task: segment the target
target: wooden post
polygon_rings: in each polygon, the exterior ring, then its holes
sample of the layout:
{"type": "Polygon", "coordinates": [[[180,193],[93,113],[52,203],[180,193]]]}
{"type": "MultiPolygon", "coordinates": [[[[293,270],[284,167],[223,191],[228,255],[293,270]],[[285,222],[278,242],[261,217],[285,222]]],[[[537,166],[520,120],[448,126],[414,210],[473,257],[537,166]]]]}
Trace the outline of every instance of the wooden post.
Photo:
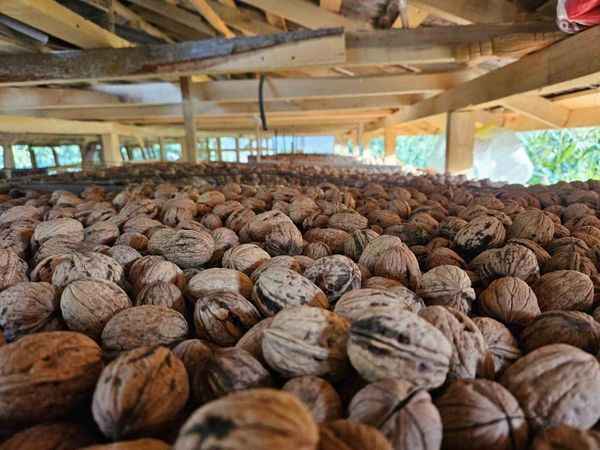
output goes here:
{"type": "Polygon", "coordinates": [[[115,133],[110,133],[108,134],[104,134],[101,136],[102,148],[102,152],[104,164],[109,167],[114,166],[119,166],[123,164],[123,161],[120,150],[120,142],[119,135],[115,133]]]}
{"type": "Polygon", "coordinates": [[[452,174],[465,172],[473,168],[474,158],[475,125],[472,111],[455,111],[447,114],[447,121],[446,162],[446,172],[452,174]]]}
{"type": "Polygon", "coordinates": [[[27,149],[30,155],[30,157],[32,169],[37,169],[37,162],[35,153],[32,147],[28,145],[27,144],[27,149]]]}
{"type": "Polygon", "coordinates": [[[54,163],[54,167],[59,167],[59,158],[57,148],[53,146],[51,148],[53,155],[54,163]]]}
{"type": "Polygon", "coordinates": [[[394,127],[391,125],[386,125],[384,132],[384,159],[387,161],[394,161],[396,158],[396,140],[397,136],[394,127]]]}
{"type": "Polygon", "coordinates": [[[188,162],[197,162],[197,137],[194,106],[194,100],[191,94],[191,77],[182,77],[180,80],[180,86],[183,100],[183,104],[182,102],[185,127],[185,147],[182,152],[182,160],[188,162]]]}
{"type": "Polygon", "coordinates": [[[96,141],[91,141],[83,143],[83,150],[80,149],[82,156],[82,169],[86,170],[92,168],[94,164],[94,156],[97,148],[98,142],[96,141]]]}
{"type": "Polygon", "coordinates": [[[5,179],[10,179],[12,176],[12,172],[14,169],[14,157],[12,143],[11,141],[3,141],[1,144],[3,148],[3,158],[5,179]]]}
{"type": "Polygon", "coordinates": [[[216,145],[217,161],[221,162],[223,159],[222,148],[221,137],[218,137],[216,141],[216,145]]]}
{"type": "Polygon", "coordinates": [[[159,141],[160,153],[160,160],[162,161],[166,161],[166,149],[164,139],[163,137],[159,137],[159,141]]]}
{"type": "Polygon", "coordinates": [[[236,162],[239,163],[240,161],[240,150],[239,145],[240,145],[239,141],[239,137],[236,137],[235,140],[235,146],[236,158],[236,162]]]}

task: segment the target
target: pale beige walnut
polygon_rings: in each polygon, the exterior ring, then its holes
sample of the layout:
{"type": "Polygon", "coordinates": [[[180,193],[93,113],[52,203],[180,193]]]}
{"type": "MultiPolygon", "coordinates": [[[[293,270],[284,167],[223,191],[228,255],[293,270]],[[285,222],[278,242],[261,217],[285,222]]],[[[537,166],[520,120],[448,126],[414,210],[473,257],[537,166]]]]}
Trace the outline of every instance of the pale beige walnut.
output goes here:
{"type": "Polygon", "coordinates": [[[334,311],[341,316],[352,322],[359,319],[362,315],[376,309],[382,311],[386,310],[393,312],[404,310],[417,313],[424,305],[423,301],[414,293],[406,288],[400,287],[398,290],[388,289],[376,289],[368,288],[351,290],[342,296],[335,306],[334,311]]]}
{"type": "Polygon", "coordinates": [[[292,270],[278,267],[275,267],[262,273],[254,285],[252,293],[252,300],[254,304],[264,316],[272,316],[284,309],[302,305],[317,306],[325,308],[328,307],[328,299],[321,289],[309,280],[296,272],[292,270]]]}
{"type": "Polygon", "coordinates": [[[416,314],[406,311],[381,311],[375,308],[352,322],[348,344],[348,355],[353,366],[363,378],[371,382],[393,377],[398,377],[419,386],[434,388],[442,385],[446,380],[453,351],[451,344],[441,331],[416,314]]]}
{"type": "Polygon", "coordinates": [[[41,222],[35,226],[31,240],[34,247],[37,248],[44,242],[52,238],[60,238],[75,242],[79,242],[83,241],[84,235],[83,225],[77,220],[70,218],[60,218],[41,222]]]}
{"type": "Polygon", "coordinates": [[[152,234],[148,243],[148,251],[153,254],[161,255],[166,259],[174,263],[181,268],[200,268],[210,260],[215,249],[214,238],[207,232],[188,230],[176,230],[167,228],[152,234]]]}
{"type": "Polygon", "coordinates": [[[155,432],[173,420],[186,404],[189,393],[188,377],[183,363],[169,350],[163,347],[142,347],[122,354],[104,368],[95,390],[92,405],[92,411],[96,424],[107,437],[116,440],[142,433],[155,432]]]}
{"type": "Polygon", "coordinates": [[[337,379],[342,378],[347,372],[349,368],[346,347],[348,336],[349,323],[343,318],[332,312],[322,308],[306,306],[301,306],[283,310],[277,314],[269,327],[265,330],[262,343],[263,355],[269,366],[286,377],[309,375],[320,376],[325,375],[337,379]]]}
{"type": "Polygon", "coordinates": [[[87,252],[85,253],[72,253],[67,255],[63,255],[52,273],[52,284],[58,288],[64,288],[71,282],[86,278],[98,278],[113,282],[122,286],[125,280],[123,267],[117,261],[110,257],[97,252],[87,252]]]}
{"type": "Polygon", "coordinates": [[[28,268],[27,263],[23,260],[14,252],[8,249],[0,249],[0,291],[5,289],[18,283],[28,281],[27,272],[28,268]]]}
{"type": "Polygon", "coordinates": [[[542,312],[556,310],[576,310],[585,311],[592,307],[594,299],[594,286],[590,277],[580,272],[569,270],[561,270],[544,274],[534,286],[534,290],[538,300],[538,303],[542,312]]]}
{"type": "Polygon", "coordinates": [[[133,232],[143,234],[145,235],[148,231],[154,228],[161,226],[161,222],[144,215],[139,215],[133,217],[123,224],[123,232],[126,233],[133,232]]]}
{"type": "Polygon", "coordinates": [[[127,270],[129,269],[134,262],[142,257],[142,256],[138,251],[131,247],[123,245],[116,245],[109,248],[105,251],[103,253],[111,257],[127,270]]]}
{"type": "Polygon", "coordinates": [[[273,317],[269,317],[260,321],[251,328],[240,338],[236,344],[236,347],[244,350],[248,352],[263,364],[266,364],[263,354],[262,345],[265,330],[270,326],[274,318],[273,317]]]}
{"type": "Polygon", "coordinates": [[[240,244],[238,235],[235,232],[228,228],[221,227],[213,230],[211,234],[214,240],[215,246],[215,250],[210,261],[216,264],[220,265],[223,256],[226,251],[240,244]]]}
{"type": "Polygon", "coordinates": [[[158,345],[173,346],[185,339],[188,333],[188,325],[183,315],[168,307],[152,305],[145,305],[128,308],[119,312],[110,319],[102,331],[101,338],[102,344],[105,350],[114,352],[127,351],[138,347],[158,345]]]}
{"type": "Polygon", "coordinates": [[[228,290],[238,293],[248,299],[251,295],[253,284],[249,277],[245,274],[236,270],[224,268],[211,268],[200,272],[192,277],[188,283],[186,290],[186,295],[195,300],[213,290],[228,290]]]}
{"type": "Polygon", "coordinates": [[[13,343],[0,347],[0,428],[4,429],[52,420],[66,416],[87,399],[93,390],[103,366],[101,349],[93,340],[79,333],[58,331],[38,333],[26,336],[13,343]]]}
{"type": "Polygon", "coordinates": [[[252,209],[246,208],[241,208],[234,211],[230,214],[225,222],[225,226],[230,229],[237,233],[239,233],[243,226],[250,222],[256,215],[252,209]]]}
{"type": "MultiPolygon", "coordinates": [[[[282,268],[289,269],[298,273],[302,275],[304,271],[301,264],[297,259],[299,255],[293,256],[282,255],[280,256],[276,256],[270,259],[263,262],[257,269],[253,271],[250,277],[253,283],[257,281],[263,273],[274,268],[282,268]]],[[[311,266],[314,262],[314,260],[311,260],[311,266]]]]}
{"type": "Polygon", "coordinates": [[[177,198],[166,201],[162,207],[161,214],[160,214],[162,222],[166,225],[171,226],[175,226],[180,222],[193,219],[197,212],[197,206],[195,202],[188,198],[177,198]]]}
{"type": "Polygon", "coordinates": [[[133,285],[137,291],[141,291],[144,287],[161,281],[173,283],[181,289],[185,283],[185,277],[183,271],[175,264],[166,260],[160,256],[149,256],[141,257],[132,263],[128,273],[129,280],[133,285]]]}
{"type": "Polygon", "coordinates": [[[315,260],[331,255],[331,251],[327,245],[322,242],[316,241],[307,244],[303,249],[303,255],[307,256],[315,260]]]}
{"type": "Polygon", "coordinates": [[[442,265],[434,268],[424,274],[422,278],[421,286],[418,292],[420,297],[429,305],[438,305],[452,307],[466,314],[471,311],[471,306],[475,299],[475,292],[471,286],[471,281],[466,272],[458,267],[449,265],[442,265]]]}
{"type": "Polygon", "coordinates": [[[63,291],[60,298],[60,308],[62,315],[69,329],[83,333],[95,339],[99,338],[107,322],[118,312],[131,306],[131,301],[125,292],[116,284],[102,279],[85,279],[71,282],[63,291]]]}
{"type": "Polygon", "coordinates": [[[64,327],[60,319],[58,291],[48,283],[24,282],[19,283],[0,292],[0,327],[6,340],[10,342],[28,334],[44,331],[52,331],[59,330],[64,327]]]}
{"type": "Polygon", "coordinates": [[[114,224],[105,220],[104,222],[97,222],[90,226],[84,229],[85,241],[96,243],[96,244],[111,245],[116,241],[120,234],[119,228],[114,224]]]}
{"type": "Polygon", "coordinates": [[[181,291],[175,284],[162,281],[157,281],[159,282],[144,286],[135,299],[134,303],[136,306],[143,305],[152,305],[165,306],[174,309],[182,314],[186,314],[186,305],[185,300],[181,291]]]}
{"type": "Polygon", "coordinates": [[[385,290],[392,287],[398,286],[402,286],[402,283],[399,281],[384,277],[374,276],[370,277],[362,283],[362,287],[368,289],[378,289],[385,290]]]}
{"type": "Polygon", "coordinates": [[[236,393],[204,405],[193,414],[184,425],[174,446],[174,450],[208,450],[218,448],[226,448],[230,450],[262,450],[266,449],[291,450],[317,450],[319,437],[317,426],[308,409],[292,394],[270,389],[254,389],[236,393]]]}
{"type": "Polygon", "coordinates": [[[506,235],[506,231],[501,221],[493,217],[483,215],[475,218],[457,232],[453,239],[454,243],[460,252],[470,256],[478,254],[482,251],[490,248],[499,247],[503,245],[506,235]]]}
{"type": "Polygon", "coordinates": [[[226,251],[223,256],[222,261],[223,268],[232,269],[241,272],[249,276],[255,270],[264,262],[270,259],[271,257],[267,252],[255,244],[241,244],[226,251]]]}
{"type": "Polygon", "coordinates": [[[194,321],[196,333],[200,338],[208,340],[220,346],[226,347],[234,345],[248,330],[261,320],[261,315],[254,305],[239,293],[225,290],[213,290],[198,298],[195,305],[194,314],[194,321]]]}
{"type": "Polygon", "coordinates": [[[290,379],[281,389],[293,394],[299,398],[310,410],[316,422],[321,423],[332,421],[342,418],[342,403],[340,397],[332,385],[322,378],[311,376],[302,376],[290,379]]]}
{"type": "Polygon", "coordinates": [[[385,437],[376,429],[367,425],[357,423],[346,420],[336,420],[336,421],[321,425],[319,429],[320,437],[318,450],[360,450],[364,449],[375,450],[392,450],[392,447],[385,437]]]}
{"type": "Polygon", "coordinates": [[[480,295],[480,304],[482,313],[487,316],[494,318],[510,326],[523,327],[532,321],[541,313],[536,296],[532,289],[528,286],[526,282],[518,278],[512,277],[503,277],[492,282],[480,295]]]}
{"type": "Polygon", "coordinates": [[[488,351],[492,357],[494,365],[494,373],[497,378],[500,375],[513,363],[522,356],[522,354],[517,341],[508,328],[503,324],[491,318],[485,317],[474,317],[473,321],[477,326],[481,332],[487,345],[488,351]]]}
{"type": "Polygon", "coordinates": [[[365,217],[357,213],[347,212],[340,212],[342,213],[337,213],[331,216],[329,220],[329,227],[334,228],[340,229],[347,232],[351,233],[355,231],[366,229],[368,225],[368,219],[365,217]]]}
{"type": "Polygon", "coordinates": [[[196,372],[192,380],[192,390],[199,405],[235,392],[251,389],[271,387],[273,383],[270,373],[249,353],[239,348],[215,348],[205,365],[196,372]]]}
{"type": "Polygon", "coordinates": [[[293,224],[292,220],[284,213],[278,210],[271,210],[258,214],[248,222],[248,232],[251,240],[259,242],[264,241],[269,234],[280,224],[293,224]]]}
{"type": "Polygon", "coordinates": [[[16,433],[0,445],[0,450],[75,450],[94,443],[98,440],[95,434],[78,424],[66,422],[54,422],[52,423],[36,425],[16,433]]]}
{"type": "Polygon", "coordinates": [[[108,444],[101,444],[83,448],[80,450],[171,450],[171,445],[157,439],[145,438],[140,438],[140,439],[116,442],[108,444]]]}
{"type": "Polygon", "coordinates": [[[597,450],[600,446],[600,431],[584,430],[578,428],[565,425],[560,426],[549,428],[539,433],[532,442],[530,449],[533,450],[597,450]]]}
{"type": "Polygon", "coordinates": [[[35,221],[39,221],[41,217],[39,209],[32,206],[21,205],[17,206],[14,206],[5,211],[0,214],[0,225],[8,225],[14,222],[19,221],[28,220],[35,221]]]}
{"type": "Polygon", "coordinates": [[[347,292],[361,287],[361,273],[358,265],[349,258],[342,255],[325,256],[317,260],[304,272],[304,276],[310,280],[323,290],[332,304],[336,302],[339,298],[347,292]]]}
{"type": "Polygon", "coordinates": [[[500,381],[518,400],[530,425],[535,431],[563,424],[589,430],[600,418],[600,365],[595,357],[575,347],[564,344],[554,344],[542,347],[522,357],[505,371],[500,381]]]}
{"type": "Polygon", "coordinates": [[[416,387],[412,384],[401,379],[389,378],[368,385],[356,393],[349,404],[348,411],[349,420],[366,424],[379,429],[390,442],[395,449],[429,450],[439,449],[442,441],[442,424],[440,416],[428,392],[416,387]]]}
{"type": "Polygon", "coordinates": [[[491,450],[526,450],[528,441],[528,425],[524,414],[517,401],[509,391],[501,385],[495,382],[487,380],[460,380],[451,384],[441,397],[437,399],[435,403],[439,410],[443,422],[444,438],[443,449],[454,450],[477,450],[483,448],[491,450]]]}
{"type": "Polygon", "coordinates": [[[483,336],[473,321],[463,313],[455,309],[438,306],[430,306],[419,311],[419,315],[440,330],[452,345],[453,350],[447,379],[471,379],[477,376],[487,376],[489,371],[493,371],[493,363],[483,336]]]}

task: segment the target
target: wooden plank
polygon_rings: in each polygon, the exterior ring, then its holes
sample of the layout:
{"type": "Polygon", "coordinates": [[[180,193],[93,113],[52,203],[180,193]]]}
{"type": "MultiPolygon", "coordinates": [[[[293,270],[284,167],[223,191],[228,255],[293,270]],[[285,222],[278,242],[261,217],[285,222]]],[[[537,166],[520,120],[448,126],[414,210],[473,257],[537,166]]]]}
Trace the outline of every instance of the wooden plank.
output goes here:
{"type": "Polygon", "coordinates": [[[168,31],[169,35],[174,37],[177,41],[191,41],[204,39],[216,36],[216,33],[212,28],[202,22],[200,24],[205,31],[201,31],[190,27],[168,17],[157,13],[148,9],[138,6],[132,5],[130,9],[137,14],[142,17],[148,22],[160,28],[160,29],[168,31]]]}
{"type": "Polygon", "coordinates": [[[121,48],[132,46],[129,42],[89,21],[53,0],[1,0],[0,5],[0,13],[4,14],[77,46],[85,49],[105,47],[121,48]]]}
{"type": "MultiPolygon", "coordinates": [[[[406,15],[408,19],[408,28],[415,28],[419,27],[426,18],[430,15],[428,10],[422,9],[416,7],[411,4],[408,4],[406,10],[406,15]]],[[[393,24],[391,28],[404,28],[401,15],[400,14],[393,24]]]]}
{"type": "Polygon", "coordinates": [[[320,8],[320,7],[306,0],[241,0],[245,3],[269,12],[310,29],[316,29],[330,27],[342,27],[348,30],[363,30],[373,28],[366,22],[353,20],[320,8]]]}
{"type": "Polygon", "coordinates": [[[341,9],[342,5],[342,0],[320,0],[320,7],[334,13],[339,13],[341,9]]]}
{"type": "Polygon", "coordinates": [[[53,54],[29,55],[7,55],[0,66],[0,86],[79,82],[118,79],[145,79],[163,75],[174,76],[178,75],[273,71],[313,64],[318,65],[336,64],[345,61],[344,39],[341,28],[311,31],[307,30],[256,37],[211,40],[135,47],[131,48],[60,52],[53,54]]]}
{"type": "Polygon", "coordinates": [[[384,135],[384,158],[390,160],[396,159],[396,140],[397,136],[394,126],[390,125],[385,128],[384,135]]]}
{"type": "Polygon", "coordinates": [[[205,0],[222,19],[226,24],[248,36],[257,35],[261,35],[281,32],[283,27],[277,27],[264,20],[259,13],[246,8],[230,7],[222,4],[213,0],[205,0]]]}
{"type": "Polygon", "coordinates": [[[226,37],[230,38],[235,37],[235,33],[232,32],[222,19],[208,3],[204,0],[190,0],[190,2],[199,13],[217,30],[226,37]]]}
{"type": "Polygon", "coordinates": [[[195,109],[194,100],[191,96],[191,81],[189,77],[182,77],[180,83],[183,100],[182,106],[185,128],[185,146],[182,153],[182,160],[188,162],[197,162],[197,137],[195,115],[195,109]]]}
{"type": "Polygon", "coordinates": [[[141,30],[150,35],[163,40],[169,43],[175,42],[166,34],[159,29],[148,23],[140,16],[117,0],[112,0],[112,3],[115,13],[125,19],[126,23],[130,26],[141,30]]]}
{"type": "Polygon", "coordinates": [[[515,21],[519,18],[519,11],[515,4],[504,0],[488,0],[484,1],[478,0],[411,0],[411,3],[420,8],[427,10],[431,13],[450,21],[460,24],[481,23],[503,23],[515,21]]]}
{"type": "Polygon", "coordinates": [[[134,4],[154,12],[165,17],[169,20],[175,21],[204,34],[215,36],[216,32],[209,26],[203,23],[199,16],[174,5],[168,4],[161,0],[130,0],[130,2],[134,4]]]}
{"type": "Polygon", "coordinates": [[[513,111],[539,121],[552,128],[562,128],[568,123],[571,112],[571,110],[565,107],[541,97],[532,95],[522,95],[524,96],[511,97],[502,101],[503,106],[513,111]]]}
{"type": "Polygon", "coordinates": [[[49,108],[69,106],[78,108],[99,105],[110,105],[121,103],[119,97],[101,92],[83,89],[38,88],[0,88],[0,111],[27,110],[33,108],[49,108]]]}
{"type": "Polygon", "coordinates": [[[469,170],[473,167],[474,159],[475,125],[472,113],[468,111],[449,112],[447,116],[446,155],[446,172],[453,174],[461,173],[469,170]]]}
{"type": "MultiPolygon", "coordinates": [[[[600,27],[593,27],[509,65],[503,67],[397,112],[389,118],[395,125],[445,113],[449,111],[496,104],[501,100],[518,94],[559,92],[566,87],[572,88],[578,85],[582,86],[600,82],[600,46],[590,46],[588,42],[600,42],[600,27]]],[[[381,122],[369,124],[368,129],[373,131],[383,129],[385,123],[381,122]]]]}
{"type": "Polygon", "coordinates": [[[109,167],[120,166],[123,164],[123,159],[120,150],[120,139],[118,134],[114,133],[108,133],[101,136],[102,155],[104,164],[109,167]]]}

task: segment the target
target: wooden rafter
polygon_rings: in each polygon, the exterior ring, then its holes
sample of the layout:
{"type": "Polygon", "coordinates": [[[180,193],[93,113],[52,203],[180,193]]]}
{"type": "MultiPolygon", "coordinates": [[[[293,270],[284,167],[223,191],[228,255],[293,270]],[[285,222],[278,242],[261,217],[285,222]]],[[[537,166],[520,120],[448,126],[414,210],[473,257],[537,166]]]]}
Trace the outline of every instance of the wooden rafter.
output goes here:
{"type": "Polygon", "coordinates": [[[342,5],[342,0],[320,0],[320,7],[325,9],[334,13],[339,13],[341,9],[342,5]]]}
{"type": "Polygon", "coordinates": [[[502,105],[515,112],[539,121],[552,128],[563,128],[568,122],[571,114],[571,110],[557,103],[548,100],[542,97],[531,95],[523,95],[521,96],[511,97],[502,101],[502,105]]]}
{"type": "Polygon", "coordinates": [[[112,0],[112,4],[115,13],[125,19],[127,24],[144,32],[150,35],[170,43],[174,43],[174,40],[162,31],[154,26],[148,23],[140,16],[124,5],[118,0],[112,0]]]}
{"type": "Polygon", "coordinates": [[[460,24],[483,23],[503,23],[512,22],[518,19],[519,13],[516,3],[512,3],[506,0],[488,0],[484,1],[478,0],[411,0],[414,5],[431,13],[455,23],[460,24]]]}
{"type": "Polygon", "coordinates": [[[205,0],[190,0],[191,3],[200,14],[218,31],[226,37],[230,38],[235,37],[235,33],[233,33],[212,6],[208,4],[205,0]]]}
{"type": "Polygon", "coordinates": [[[212,0],[204,0],[222,19],[226,24],[247,36],[260,35],[282,32],[282,29],[269,23],[262,18],[260,14],[247,8],[231,7],[212,0]]]}

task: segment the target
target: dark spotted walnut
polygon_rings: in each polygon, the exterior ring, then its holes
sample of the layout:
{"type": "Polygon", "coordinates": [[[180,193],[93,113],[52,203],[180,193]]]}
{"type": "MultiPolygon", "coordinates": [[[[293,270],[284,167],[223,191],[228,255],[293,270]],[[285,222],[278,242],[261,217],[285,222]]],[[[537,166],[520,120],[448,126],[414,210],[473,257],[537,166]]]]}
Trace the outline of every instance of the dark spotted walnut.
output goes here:
{"type": "Polygon", "coordinates": [[[356,393],[348,408],[349,420],[360,422],[378,428],[390,442],[395,449],[430,450],[439,449],[442,441],[442,424],[440,416],[428,392],[400,379],[388,378],[368,385],[356,393]]]}
{"type": "Polygon", "coordinates": [[[406,311],[377,310],[373,309],[352,322],[348,344],[348,355],[352,364],[362,377],[369,381],[376,381],[391,377],[398,377],[419,386],[427,388],[434,388],[443,384],[447,376],[453,351],[450,343],[439,330],[416,314],[406,311]]]}
{"type": "Polygon", "coordinates": [[[320,426],[319,433],[319,443],[318,450],[361,450],[365,449],[374,450],[392,450],[392,447],[385,437],[375,428],[346,420],[338,420],[320,426]]]}
{"type": "Polygon", "coordinates": [[[141,347],[134,350],[123,353],[103,370],[95,390],[92,405],[92,410],[95,421],[102,432],[108,437],[115,440],[145,432],[155,432],[173,420],[186,404],[189,393],[188,377],[183,363],[169,350],[163,347],[141,347]]]}
{"type": "Polygon", "coordinates": [[[508,328],[500,322],[488,317],[474,317],[473,321],[481,332],[487,345],[488,351],[492,357],[494,365],[494,373],[497,377],[502,374],[507,367],[520,358],[522,354],[517,341],[508,328]]]}
{"type": "Polygon", "coordinates": [[[316,422],[320,423],[332,421],[342,418],[342,403],[339,395],[330,383],[321,378],[313,376],[303,376],[290,379],[281,389],[293,394],[299,398],[307,407],[311,412],[316,422]]]}
{"type": "Polygon", "coordinates": [[[585,429],[591,428],[600,418],[600,398],[597,394],[600,388],[600,366],[595,357],[575,347],[564,344],[554,344],[539,348],[521,358],[505,371],[500,381],[516,398],[524,411],[530,425],[535,431],[563,424],[585,429]]]}
{"type": "Polygon", "coordinates": [[[265,237],[265,249],[271,256],[286,255],[297,255],[302,254],[304,244],[302,234],[292,222],[288,222],[277,224],[265,237]]]}
{"type": "Polygon", "coordinates": [[[168,228],[152,234],[148,243],[148,251],[153,254],[161,255],[166,259],[174,263],[181,268],[200,268],[210,260],[215,249],[214,240],[210,233],[206,232],[189,230],[176,230],[168,228]]]}
{"type": "Polygon", "coordinates": [[[471,286],[471,281],[465,271],[455,266],[446,265],[434,268],[424,274],[422,278],[422,285],[418,292],[420,297],[429,305],[438,305],[452,307],[466,314],[471,311],[471,305],[475,299],[475,292],[471,286]]]}
{"type": "Polygon", "coordinates": [[[249,277],[245,274],[236,270],[223,268],[211,268],[200,272],[192,277],[189,281],[186,288],[186,295],[193,300],[195,300],[213,290],[229,290],[240,294],[250,300],[253,284],[249,277]]]}
{"type": "Polygon", "coordinates": [[[533,320],[541,313],[536,296],[532,289],[522,279],[511,277],[503,277],[494,281],[481,293],[480,298],[481,312],[485,315],[496,319],[509,326],[524,327],[533,320]]]}
{"type": "Polygon", "coordinates": [[[451,384],[444,393],[435,403],[439,410],[442,419],[444,432],[443,448],[450,450],[472,450],[485,448],[491,450],[526,450],[528,441],[528,425],[524,414],[517,401],[508,390],[499,384],[488,380],[460,380],[451,384]]]}
{"type": "Polygon", "coordinates": [[[569,270],[562,270],[544,274],[534,286],[534,290],[538,300],[541,311],[562,310],[578,310],[585,311],[592,307],[593,303],[594,289],[593,283],[590,277],[580,272],[569,270]]]}
{"type": "Polygon", "coordinates": [[[488,249],[502,246],[506,236],[506,231],[501,221],[493,217],[483,215],[473,219],[465,226],[460,229],[454,237],[453,241],[459,251],[467,255],[476,255],[483,251],[488,249]]]}
{"type": "Polygon", "coordinates": [[[233,394],[205,405],[192,414],[180,431],[179,436],[174,446],[174,450],[208,450],[218,448],[226,448],[232,450],[249,450],[269,448],[283,450],[316,450],[319,438],[318,429],[308,409],[293,395],[285,392],[268,389],[254,389],[233,394]]]}
{"type": "Polygon", "coordinates": [[[343,246],[345,255],[355,261],[358,261],[360,258],[364,249],[369,242],[379,237],[379,234],[372,230],[358,230],[351,233],[350,237],[345,241],[343,246]]]}
{"type": "Polygon", "coordinates": [[[304,276],[317,285],[327,296],[332,305],[343,295],[349,291],[360,288],[361,284],[361,273],[359,267],[348,257],[341,255],[334,255],[318,259],[304,272],[304,276]]]}

